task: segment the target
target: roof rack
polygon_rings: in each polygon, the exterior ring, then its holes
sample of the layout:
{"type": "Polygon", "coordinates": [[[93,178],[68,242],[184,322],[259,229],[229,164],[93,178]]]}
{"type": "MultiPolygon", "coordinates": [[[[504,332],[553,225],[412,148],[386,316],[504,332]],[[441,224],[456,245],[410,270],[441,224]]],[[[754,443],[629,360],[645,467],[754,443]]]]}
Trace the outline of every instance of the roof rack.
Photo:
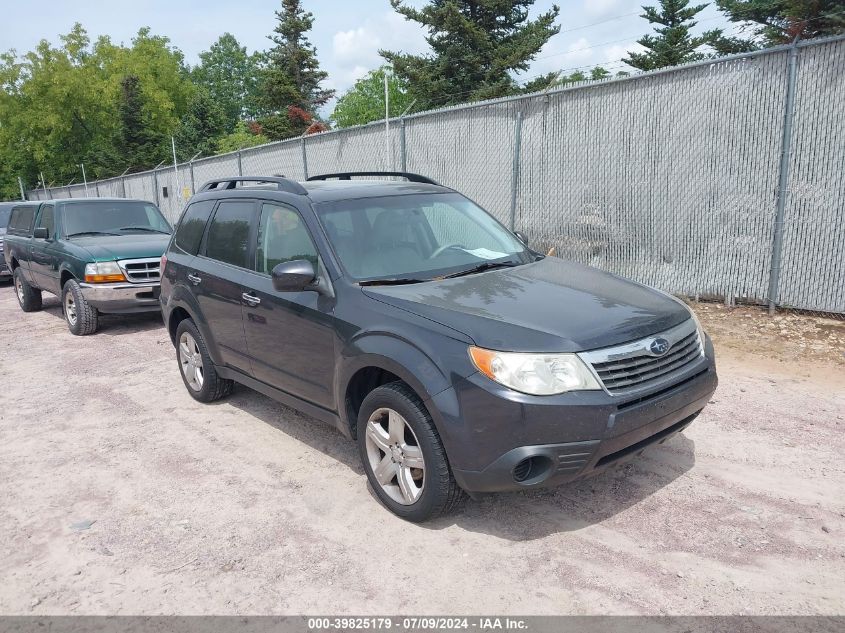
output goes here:
{"type": "Polygon", "coordinates": [[[277,185],[278,190],[299,195],[307,195],[307,191],[300,183],[282,176],[239,176],[237,177],[229,177],[211,180],[202,185],[199,192],[213,191],[231,189],[235,189],[238,182],[272,183],[277,185]]]}
{"type": "Polygon", "coordinates": [[[307,181],[322,181],[332,179],[347,180],[351,180],[351,177],[374,176],[386,176],[403,177],[410,182],[421,183],[441,186],[439,183],[430,178],[414,173],[399,171],[358,171],[354,172],[344,172],[323,174],[309,177],[307,181]]]}

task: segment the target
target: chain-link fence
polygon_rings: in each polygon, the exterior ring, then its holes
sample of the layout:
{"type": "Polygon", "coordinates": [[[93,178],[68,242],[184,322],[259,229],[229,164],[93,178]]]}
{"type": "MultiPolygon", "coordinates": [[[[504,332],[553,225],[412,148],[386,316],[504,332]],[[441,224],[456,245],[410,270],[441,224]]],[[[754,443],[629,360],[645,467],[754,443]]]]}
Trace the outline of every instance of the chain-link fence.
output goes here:
{"type": "MultiPolygon", "coordinates": [[[[504,223],[528,235],[533,246],[679,294],[845,314],[845,36],[665,69],[628,78],[585,83],[543,93],[465,105],[391,120],[387,132],[383,122],[298,138],[179,165],[148,172],[88,184],[88,195],[141,198],[155,202],[171,220],[177,219],[187,197],[210,179],[236,175],[284,175],[298,179],[325,172],[384,169],[418,172],[472,197],[504,223]]],[[[28,192],[31,199],[85,196],[83,185],[28,192]]]]}

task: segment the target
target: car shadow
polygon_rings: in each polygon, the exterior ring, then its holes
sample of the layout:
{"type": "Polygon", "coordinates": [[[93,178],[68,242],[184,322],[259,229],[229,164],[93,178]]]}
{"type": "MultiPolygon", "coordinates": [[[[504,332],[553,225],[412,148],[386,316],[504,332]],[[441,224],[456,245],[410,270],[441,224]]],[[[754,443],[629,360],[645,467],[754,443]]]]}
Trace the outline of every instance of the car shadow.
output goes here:
{"type": "MultiPolygon", "coordinates": [[[[450,514],[419,525],[423,529],[440,530],[454,525],[468,531],[488,534],[512,541],[527,541],[543,538],[553,533],[577,531],[602,522],[622,512],[657,492],[691,469],[695,465],[694,442],[680,433],[659,445],[650,447],[631,462],[593,477],[550,489],[485,495],[475,499],[468,498],[450,514]]],[[[249,388],[236,384],[234,392],[226,402],[297,440],[327,455],[345,466],[365,483],[365,476],[356,445],[331,426],[279,403],[249,388]]],[[[374,503],[380,503],[367,482],[374,503]]]]}
{"type": "MultiPolygon", "coordinates": [[[[99,327],[94,335],[118,335],[131,334],[163,327],[162,315],[159,311],[130,314],[99,314],[99,327]]],[[[60,298],[43,293],[43,303],[42,312],[46,313],[65,321],[60,298]]]]}

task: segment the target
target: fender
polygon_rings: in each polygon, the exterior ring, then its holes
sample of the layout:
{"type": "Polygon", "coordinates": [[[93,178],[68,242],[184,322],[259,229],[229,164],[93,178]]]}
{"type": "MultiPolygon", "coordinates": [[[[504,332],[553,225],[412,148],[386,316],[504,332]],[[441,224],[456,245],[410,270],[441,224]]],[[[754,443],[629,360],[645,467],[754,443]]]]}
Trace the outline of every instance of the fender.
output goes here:
{"type": "Polygon", "coordinates": [[[215,365],[224,365],[219,349],[211,332],[207,321],[197,315],[202,315],[195,297],[188,289],[181,285],[174,285],[166,304],[162,305],[165,318],[165,323],[175,347],[176,342],[169,330],[169,320],[174,309],[178,307],[184,309],[195,323],[203,338],[210,357],[215,365]]]}

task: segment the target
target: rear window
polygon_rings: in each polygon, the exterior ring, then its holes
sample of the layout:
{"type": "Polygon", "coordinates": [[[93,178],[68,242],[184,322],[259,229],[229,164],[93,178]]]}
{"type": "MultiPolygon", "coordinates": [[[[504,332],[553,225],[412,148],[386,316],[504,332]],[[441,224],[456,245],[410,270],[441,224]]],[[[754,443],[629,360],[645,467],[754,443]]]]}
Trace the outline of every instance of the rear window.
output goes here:
{"type": "Polygon", "coordinates": [[[175,239],[175,243],[178,248],[189,254],[194,255],[197,253],[205,227],[215,202],[214,200],[207,200],[194,203],[189,206],[184,213],[176,232],[175,239]]]}
{"type": "Polygon", "coordinates": [[[251,201],[229,201],[220,203],[208,229],[205,252],[206,257],[246,269],[247,263],[248,241],[252,223],[255,215],[255,204],[251,201]]]}
{"type": "Polygon", "coordinates": [[[8,225],[11,213],[11,207],[4,207],[0,209],[0,228],[4,228],[8,225]]]}
{"type": "Polygon", "coordinates": [[[8,226],[9,230],[17,232],[24,232],[28,233],[32,227],[36,207],[32,206],[20,206],[12,209],[8,226]]]}

